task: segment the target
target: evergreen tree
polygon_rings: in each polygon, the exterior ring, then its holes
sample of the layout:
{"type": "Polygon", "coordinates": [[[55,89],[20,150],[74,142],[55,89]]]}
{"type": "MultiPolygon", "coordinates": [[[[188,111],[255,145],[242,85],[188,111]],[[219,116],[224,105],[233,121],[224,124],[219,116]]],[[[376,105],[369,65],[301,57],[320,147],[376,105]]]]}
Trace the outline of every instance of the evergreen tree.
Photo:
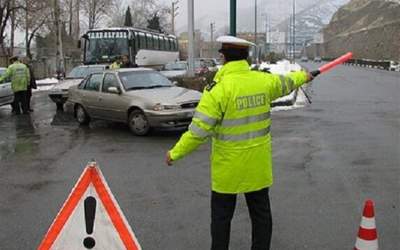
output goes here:
{"type": "Polygon", "coordinates": [[[160,32],[162,32],[162,29],[160,25],[160,18],[157,13],[154,13],[152,18],[147,20],[148,23],[147,28],[149,29],[156,30],[160,32]]]}
{"type": "Polygon", "coordinates": [[[125,16],[124,26],[128,27],[132,27],[133,26],[132,21],[132,16],[130,10],[130,8],[129,5],[126,11],[125,16]]]}

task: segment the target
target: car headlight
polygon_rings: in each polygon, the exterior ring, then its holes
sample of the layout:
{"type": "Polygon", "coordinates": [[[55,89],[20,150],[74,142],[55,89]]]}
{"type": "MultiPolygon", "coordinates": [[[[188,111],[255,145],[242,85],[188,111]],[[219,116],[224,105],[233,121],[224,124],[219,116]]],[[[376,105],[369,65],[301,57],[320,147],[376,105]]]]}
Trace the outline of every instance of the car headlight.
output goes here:
{"type": "Polygon", "coordinates": [[[159,103],[153,106],[153,108],[154,111],[173,110],[177,110],[181,109],[180,105],[171,105],[161,104],[159,103]]]}

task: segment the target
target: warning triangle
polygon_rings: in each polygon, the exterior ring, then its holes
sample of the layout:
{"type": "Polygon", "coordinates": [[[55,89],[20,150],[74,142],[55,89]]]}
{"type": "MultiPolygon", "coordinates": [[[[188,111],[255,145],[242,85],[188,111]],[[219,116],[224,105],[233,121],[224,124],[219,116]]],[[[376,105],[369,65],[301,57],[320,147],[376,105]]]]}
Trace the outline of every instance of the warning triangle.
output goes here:
{"type": "Polygon", "coordinates": [[[81,249],[112,250],[118,250],[122,249],[133,250],[142,250],[134,234],[122,212],[109,187],[96,163],[93,162],[88,164],[60,211],[56,217],[38,248],[38,250],[77,250],[81,249]]]}

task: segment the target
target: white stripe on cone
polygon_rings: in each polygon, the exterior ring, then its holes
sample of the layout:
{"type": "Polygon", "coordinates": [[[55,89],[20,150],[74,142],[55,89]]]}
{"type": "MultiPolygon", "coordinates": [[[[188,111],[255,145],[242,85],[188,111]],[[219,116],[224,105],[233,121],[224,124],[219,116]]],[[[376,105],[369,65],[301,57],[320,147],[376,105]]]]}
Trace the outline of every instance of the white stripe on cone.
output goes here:
{"type": "Polygon", "coordinates": [[[370,218],[363,216],[362,219],[361,224],[360,226],[365,229],[376,229],[375,218],[370,218]]]}
{"type": "Polygon", "coordinates": [[[359,250],[378,250],[378,242],[377,238],[376,240],[369,241],[358,238],[357,237],[356,245],[355,243],[355,248],[359,250]]]}

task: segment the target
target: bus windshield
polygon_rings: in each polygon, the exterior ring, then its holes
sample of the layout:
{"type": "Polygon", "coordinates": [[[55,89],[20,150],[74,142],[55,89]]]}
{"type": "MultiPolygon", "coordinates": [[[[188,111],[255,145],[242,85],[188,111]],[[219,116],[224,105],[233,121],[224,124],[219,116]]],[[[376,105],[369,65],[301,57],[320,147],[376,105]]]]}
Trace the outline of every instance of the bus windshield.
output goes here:
{"type": "Polygon", "coordinates": [[[114,61],[117,56],[127,55],[129,54],[128,41],[128,36],[126,32],[119,32],[121,31],[110,32],[112,31],[102,32],[97,31],[89,33],[86,41],[85,50],[85,64],[100,63],[105,62],[109,63],[114,61]]]}

